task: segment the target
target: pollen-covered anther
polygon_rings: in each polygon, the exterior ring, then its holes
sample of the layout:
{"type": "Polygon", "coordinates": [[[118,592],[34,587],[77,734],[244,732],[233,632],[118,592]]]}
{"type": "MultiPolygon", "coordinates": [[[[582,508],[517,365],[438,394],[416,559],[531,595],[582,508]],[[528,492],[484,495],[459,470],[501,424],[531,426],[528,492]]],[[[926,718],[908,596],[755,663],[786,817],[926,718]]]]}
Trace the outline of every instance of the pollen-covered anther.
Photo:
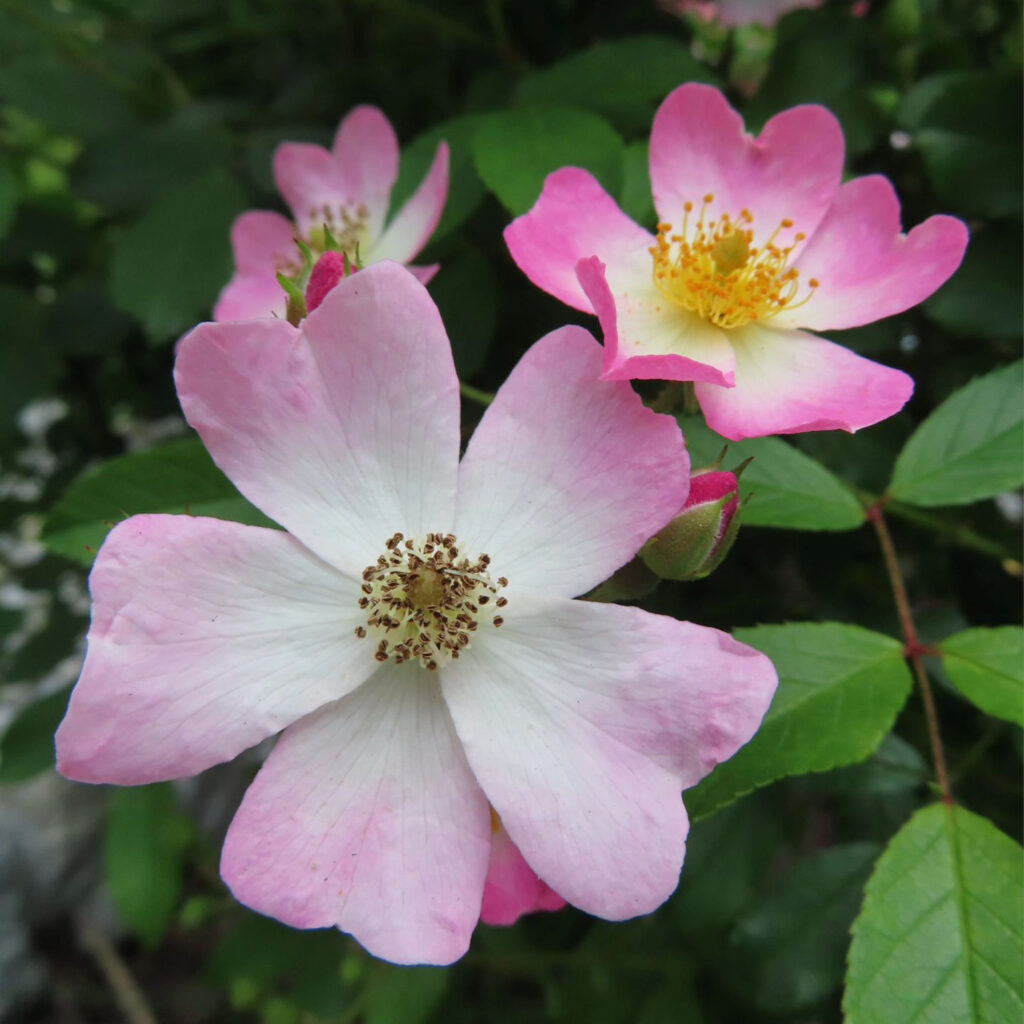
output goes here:
{"type": "Polygon", "coordinates": [[[362,572],[360,607],[369,613],[365,625],[355,628],[356,637],[372,637],[377,643],[375,657],[380,663],[392,659],[398,664],[415,659],[431,671],[456,658],[470,645],[471,636],[481,624],[500,627],[504,620],[493,612],[508,605],[508,599],[498,593],[509,584],[505,576],[493,581],[487,570],[491,560],[485,553],[473,559],[463,554],[453,534],[429,533],[421,540],[411,540],[397,532],[385,542],[383,554],[362,572]]]}
{"type": "Polygon", "coordinates": [[[814,278],[808,282],[809,291],[800,298],[799,272],[789,265],[791,254],[807,236],[797,231],[785,246],[775,243],[781,233],[795,226],[789,218],[783,219],[762,245],[757,246],[753,215],[744,208],[736,217],[726,212],[713,220],[708,213],[715,196],[709,194],[704,196],[696,222],[692,224],[694,203],[685,202],[683,224],[677,232],[669,222],[658,224],[656,244],[649,249],[654,259],[653,279],[660,292],[671,301],[724,329],[736,328],[751,322],[769,319],[784,309],[798,308],[810,299],[819,284],[814,278]]]}

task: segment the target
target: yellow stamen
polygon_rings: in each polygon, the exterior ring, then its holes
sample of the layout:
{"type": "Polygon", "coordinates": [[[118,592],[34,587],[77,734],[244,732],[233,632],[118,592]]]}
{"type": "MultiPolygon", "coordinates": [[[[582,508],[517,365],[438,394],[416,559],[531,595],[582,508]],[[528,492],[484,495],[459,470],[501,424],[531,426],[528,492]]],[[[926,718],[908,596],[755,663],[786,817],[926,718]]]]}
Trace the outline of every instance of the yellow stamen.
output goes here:
{"type": "Polygon", "coordinates": [[[793,227],[793,220],[783,219],[761,246],[754,246],[753,215],[744,208],[736,218],[725,212],[712,221],[706,216],[715,196],[708,194],[703,197],[696,225],[691,226],[692,202],[685,202],[682,228],[674,234],[672,224],[660,223],[657,228],[657,242],[650,250],[654,259],[653,279],[660,292],[672,302],[725,329],[733,329],[751,322],[769,319],[784,309],[798,308],[809,300],[820,283],[814,279],[808,281],[809,292],[797,301],[799,289],[799,272],[788,265],[791,253],[806,236],[802,233],[794,234],[792,243],[783,247],[775,243],[780,233],[793,227]]]}

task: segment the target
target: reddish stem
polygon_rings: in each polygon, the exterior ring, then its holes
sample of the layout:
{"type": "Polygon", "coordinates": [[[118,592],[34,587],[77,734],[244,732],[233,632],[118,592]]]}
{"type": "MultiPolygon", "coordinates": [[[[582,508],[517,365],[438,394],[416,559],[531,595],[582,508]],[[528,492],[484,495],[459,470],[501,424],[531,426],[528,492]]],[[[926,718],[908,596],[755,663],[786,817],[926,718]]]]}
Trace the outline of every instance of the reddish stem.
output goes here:
{"type": "Polygon", "coordinates": [[[950,805],[954,804],[943,748],[934,696],[922,659],[933,651],[920,641],[913,618],[905,583],[891,535],[882,511],[885,501],[884,496],[877,503],[867,508],[866,513],[877,535],[887,570],[904,638],[904,656],[908,661],[919,686],[926,717],[937,781],[942,794],[943,802],[950,805]]]}

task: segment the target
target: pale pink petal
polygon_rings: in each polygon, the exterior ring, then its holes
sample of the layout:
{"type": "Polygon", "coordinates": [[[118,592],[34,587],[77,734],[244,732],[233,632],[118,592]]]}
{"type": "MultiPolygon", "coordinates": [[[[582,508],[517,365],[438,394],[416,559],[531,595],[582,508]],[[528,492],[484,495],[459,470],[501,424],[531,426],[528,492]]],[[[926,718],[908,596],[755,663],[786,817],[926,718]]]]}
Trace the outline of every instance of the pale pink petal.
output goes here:
{"type": "Polygon", "coordinates": [[[726,386],[733,384],[735,359],[726,332],[664,298],[649,280],[644,288],[613,296],[603,263],[595,257],[580,260],[577,266],[578,279],[600,320],[604,337],[603,379],[610,380],[651,379],[705,381],[726,386]]]}
{"type": "Polygon", "coordinates": [[[474,433],[460,467],[456,534],[469,552],[490,554],[494,571],[509,578],[512,587],[539,588],[550,594],[570,596],[590,590],[633,556],[642,544],[678,512],[687,495],[689,462],[676,420],[648,411],[626,381],[600,381],[601,348],[583,328],[568,326],[553,332],[532,346],[505,382],[474,433]]]}
{"type": "Polygon", "coordinates": [[[736,385],[731,390],[698,383],[697,395],[709,426],[722,436],[737,441],[751,437],[832,429],[855,431],[898,413],[913,392],[913,381],[907,374],[874,362],[826,340],[801,332],[779,330],[752,324],[731,332],[736,352],[736,385]]]}
{"type": "Polygon", "coordinates": [[[428,265],[408,265],[406,269],[421,283],[425,285],[431,281],[440,269],[440,264],[432,264],[428,265]]]}
{"type": "Polygon", "coordinates": [[[337,927],[352,934],[371,954],[399,963],[449,964],[465,953],[479,915],[491,839],[489,806],[471,772],[437,688],[437,677],[413,665],[387,666],[355,693],[287,729],[245,796],[225,839],[220,873],[240,902],[298,928],[337,927]]]}
{"type": "Polygon", "coordinates": [[[449,153],[447,144],[441,141],[428,173],[416,190],[408,199],[388,225],[383,234],[367,253],[367,261],[392,259],[406,264],[421,251],[437,227],[446,201],[449,181],[449,153]]]}
{"type": "Polygon", "coordinates": [[[752,214],[755,245],[763,245],[785,218],[793,221],[793,228],[780,233],[776,241],[787,245],[798,231],[810,236],[820,222],[839,187],[844,158],[844,140],[837,119],[824,107],[813,105],[796,106],[772,117],[756,140],[744,132],[743,121],[717,88],[691,82],[678,88],[665,99],[654,118],[650,147],[650,167],[654,201],[660,219],[679,229],[683,220],[685,202],[694,203],[691,225],[700,210],[704,195],[714,196],[707,213],[713,219],[727,212],[735,219],[745,208],[752,214]]]}
{"type": "Polygon", "coordinates": [[[281,321],[200,325],[180,343],[175,373],[179,397],[187,419],[197,429],[217,463],[250,500],[328,562],[357,576],[382,553],[385,541],[397,530],[413,536],[452,528],[459,439],[458,381],[440,314],[423,287],[401,265],[383,261],[342,280],[304,321],[302,332],[281,321]]]}
{"type": "Polygon", "coordinates": [[[961,262],[968,239],[967,227],[960,220],[947,216],[933,216],[904,235],[901,229],[899,199],[887,178],[877,175],[852,179],[841,187],[824,220],[795,263],[804,283],[814,278],[820,283],[807,305],[780,314],[773,321],[781,326],[799,326],[814,329],[838,329],[859,326],[906,310],[927,298],[951,276],[961,262]]]}
{"type": "Polygon", "coordinates": [[[481,920],[488,925],[505,926],[513,924],[524,914],[539,911],[555,911],[563,908],[567,903],[540,879],[529,866],[500,823],[494,829],[489,863],[481,910],[481,920]]]}
{"type": "Polygon", "coordinates": [[[286,304],[285,294],[276,277],[277,272],[297,263],[299,255],[294,239],[296,229],[284,216],[270,211],[249,211],[236,219],[230,232],[236,270],[233,278],[222,291],[214,308],[214,321],[239,320],[273,316],[284,316],[286,304]]]}
{"type": "Polygon", "coordinates": [[[353,211],[362,206],[367,212],[367,233],[371,239],[377,237],[383,227],[392,187],[397,177],[399,148],[397,138],[388,120],[379,109],[361,105],[353,109],[340,124],[331,151],[312,144],[286,143],[279,146],[274,156],[274,172],[277,185],[304,232],[323,223],[323,207],[353,211]]]}
{"type": "Polygon", "coordinates": [[[390,122],[381,109],[368,105],[354,107],[340,123],[332,147],[332,155],[339,172],[340,179],[345,181],[351,193],[358,196],[369,212],[369,234],[371,239],[378,237],[384,226],[392,189],[397,179],[399,170],[399,140],[390,122]]]}
{"type": "Polygon", "coordinates": [[[442,670],[442,688],[470,764],[511,838],[533,870],[570,903],[598,916],[620,919],[652,911],[673,892],[683,857],[687,821],[679,794],[751,738],[765,713],[777,683],[769,659],[719,632],[635,609],[580,601],[536,600],[522,594],[510,598],[503,627],[482,631],[457,661],[442,670]]]}
{"type": "Polygon", "coordinates": [[[651,280],[652,258],[648,250],[654,244],[655,238],[627,217],[592,175],[580,168],[566,167],[548,175],[541,194],[533,208],[512,222],[504,231],[504,238],[517,265],[535,285],[576,309],[591,313],[591,304],[576,277],[575,268],[580,259],[597,255],[609,269],[609,275],[623,288],[640,285],[651,280]]]}
{"type": "Polygon", "coordinates": [[[190,516],[149,515],[132,517],[114,528],[102,548],[90,577],[92,619],[84,668],[56,738],[58,769],[80,781],[136,784],[190,775],[227,760],[313,710],[359,686],[377,667],[372,651],[352,634],[365,616],[358,610],[359,584],[327,567],[285,532],[190,516]]]}

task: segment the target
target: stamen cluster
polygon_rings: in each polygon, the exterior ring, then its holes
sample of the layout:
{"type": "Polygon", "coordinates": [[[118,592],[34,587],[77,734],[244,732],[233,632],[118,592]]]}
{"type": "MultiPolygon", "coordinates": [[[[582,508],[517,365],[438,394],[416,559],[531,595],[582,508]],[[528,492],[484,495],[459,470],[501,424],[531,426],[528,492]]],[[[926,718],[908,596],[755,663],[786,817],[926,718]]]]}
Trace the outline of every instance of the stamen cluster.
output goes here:
{"type": "Polygon", "coordinates": [[[493,582],[488,570],[491,558],[483,553],[474,561],[461,554],[457,540],[453,534],[428,533],[421,543],[407,538],[397,532],[386,542],[384,554],[364,570],[359,607],[368,611],[367,625],[355,628],[356,636],[379,639],[374,657],[381,663],[393,658],[398,665],[415,658],[430,671],[459,656],[482,621],[500,627],[504,620],[497,612],[509,603],[498,592],[509,584],[503,576],[493,582]]]}
{"type": "MultiPolygon", "coordinates": [[[[356,261],[360,247],[365,245],[368,231],[369,211],[364,204],[348,205],[326,203],[309,208],[307,220],[311,226],[307,236],[298,238],[317,256],[331,249],[344,253],[352,263],[356,261]]],[[[303,265],[290,258],[278,261],[277,270],[289,277],[297,278],[303,272],[303,265]]]]}
{"type": "Polygon", "coordinates": [[[714,200],[714,194],[706,194],[695,225],[690,225],[693,203],[685,202],[683,226],[677,234],[670,223],[658,224],[656,244],[650,248],[654,261],[653,278],[660,292],[671,301],[725,329],[740,327],[752,321],[769,319],[784,309],[797,308],[808,301],[819,283],[813,278],[807,283],[811,291],[798,302],[799,272],[788,265],[791,253],[806,236],[802,233],[795,234],[791,243],[783,248],[775,243],[781,231],[794,227],[791,220],[784,218],[762,247],[754,246],[753,215],[745,209],[734,219],[728,212],[715,219],[708,219],[708,207],[714,200]]]}

